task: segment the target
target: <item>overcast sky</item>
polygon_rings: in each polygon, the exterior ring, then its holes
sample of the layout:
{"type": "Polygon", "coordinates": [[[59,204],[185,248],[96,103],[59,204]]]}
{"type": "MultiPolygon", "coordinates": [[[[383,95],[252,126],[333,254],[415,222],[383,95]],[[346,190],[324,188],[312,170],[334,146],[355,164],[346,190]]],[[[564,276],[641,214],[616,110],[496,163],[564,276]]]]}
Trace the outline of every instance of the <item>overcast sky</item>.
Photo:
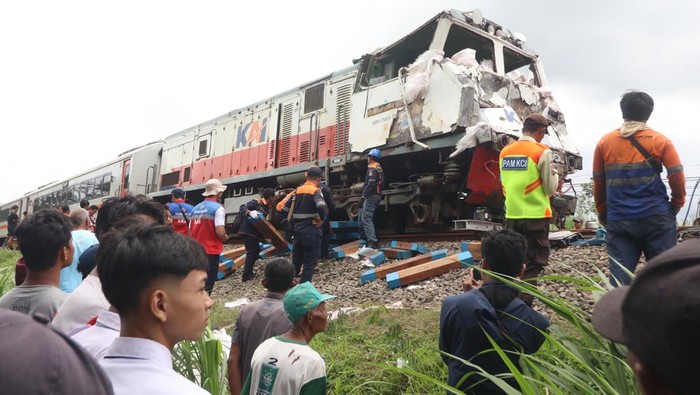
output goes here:
{"type": "MultiPolygon", "coordinates": [[[[247,2],[225,1],[109,1],[4,1],[0,6],[0,95],[0,202],[6,202],[40,186],[95,166],[131,148],[163,137],[353,64],[351,60],[403,37],[443,9],[482,10],[485,17],[527,36],[527,46],[539,53],[555,98],[565,114],[570,135],[584,157],[584,169],[573,178],[578,182],[590,177],[592,151],[598,139],[621,124],[618,100],[627,89],[641,89],[652,95],[657,105],[648,124],[673,139],[690,178],[700,176],[700,135],[696,113],[700,108],[700,49],[697,17],[700,13],[700,1],[484,1],[412,0],[390,1],[269,1],[247,2]]],[[[696,178],[688,179],[689,190],[696,178]]]]}

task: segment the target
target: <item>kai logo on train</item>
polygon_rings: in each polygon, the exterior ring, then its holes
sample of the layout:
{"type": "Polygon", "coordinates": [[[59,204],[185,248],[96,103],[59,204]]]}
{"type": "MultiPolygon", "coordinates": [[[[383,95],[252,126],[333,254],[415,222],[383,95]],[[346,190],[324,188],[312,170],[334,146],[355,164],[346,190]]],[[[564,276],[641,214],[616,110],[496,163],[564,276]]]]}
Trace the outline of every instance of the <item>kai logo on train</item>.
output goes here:
{"type": "Polygon", "coordinates": [[[266,117],[261,119],[255,120],[245,125],[243,125],[238,128],[235,148],[248,147],[256,145],[262,142],[267,142],[267,124],[268,118],[266,117]]]}
{"type": "Polygon", "coordinates": [[[501,170],[527,170],[528,166],[528,159],[525,155],[521,157],[507,157],[502,159],[502,163],[501,170]]]}

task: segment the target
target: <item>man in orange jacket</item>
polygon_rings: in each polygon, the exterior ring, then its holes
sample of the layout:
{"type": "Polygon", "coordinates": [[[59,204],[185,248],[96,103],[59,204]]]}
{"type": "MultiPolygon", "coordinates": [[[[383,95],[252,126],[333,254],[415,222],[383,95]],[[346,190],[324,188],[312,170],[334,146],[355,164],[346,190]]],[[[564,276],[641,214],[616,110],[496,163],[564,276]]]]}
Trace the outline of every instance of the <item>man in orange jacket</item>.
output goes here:
{"type": "Polygon", "coordinates": [[[607,249],[610,259],[611,284],[628,284],[632,280],[619,265],[633,273],[643,251],[647,261],[677,244],[676,215],[685,203],[685,178],[681,161],[670,139],[645,125],[654,108],[653,99],[645,92],[631,91],[622,96],[620,106],[624,122],[621,127],[607,134],[599,141],[594,153],[593,168],[594,198],[600,222],[607,226],[607,249]],[[671,191],[670,201],[664,184],[661,178],[662,164],[666,169],[671,191]]]}

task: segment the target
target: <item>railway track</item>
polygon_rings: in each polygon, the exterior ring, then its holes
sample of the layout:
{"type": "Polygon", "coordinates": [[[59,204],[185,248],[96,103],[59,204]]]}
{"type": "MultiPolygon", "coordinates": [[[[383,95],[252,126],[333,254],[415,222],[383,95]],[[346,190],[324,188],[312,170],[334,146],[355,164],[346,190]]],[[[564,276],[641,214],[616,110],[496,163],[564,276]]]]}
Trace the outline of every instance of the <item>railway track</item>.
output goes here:
{"type": "Polygon", "coordinates": [[[481,238],[481,232],[460,230],[461,231],[434,233],[416,233],[394,234],[378,234],[377,236],[380,241],[389,241],[394,240],[399,241],[422,242],[451,241],[473,240],[481,238]]]}
{"type": "MultiPolygon", "coordinates": [[[[453,230],[455,231],[435,232],[421,232],[397,234],[395,233],[381,233],[377,235],[378,239],[383,242],[393,241],[391,240],[413,242],[429,242],[475,240],[479,240],[484,232],[472,230],[453,230]]],[[[678,230],[680,235],[687,235],[691,237],[700,237],[700,227],[681,226],[678,230]]],[[[596,230],[592,229],[583,229],[575,230],[571,229],[570,231],[579,233],[586,239],[595,237],[596,230]]],[[[225,244],[233,246],[243,244],[239,239],[231,239],[225,244]]]]}

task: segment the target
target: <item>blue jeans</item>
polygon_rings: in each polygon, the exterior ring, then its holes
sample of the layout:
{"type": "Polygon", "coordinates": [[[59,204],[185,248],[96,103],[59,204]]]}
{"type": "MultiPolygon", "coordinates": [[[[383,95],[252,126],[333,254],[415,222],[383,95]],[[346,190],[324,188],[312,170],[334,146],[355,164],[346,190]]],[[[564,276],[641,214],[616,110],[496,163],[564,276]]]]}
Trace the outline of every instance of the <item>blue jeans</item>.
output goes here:
{"type": "Polygon", "coordinates": [[[607,222],[607,251],[610,258],[609,263],[611,276],[610,281],[614,286],[630,284],[631,279],[613,260],[613,259],[630,271],[634,273],[642,252],[648,261],[677,244],[677,227],[675,215],[669,212],[634,220],[619,220],[607,222]]]}
{"type": "Polygon", "coordinates": [[[301,273],[300,283],[311,281],[314,271],[319,259],[320,254],[321,234],[295,234],[292,254],[292,261],[295,267],[297,276],[301,270],[301,273]]]}
{"type": "Polygon", "coordinates": [[[373,222],[374,213],[380,202],[381,196],[373,196],[365,199],[359,215],[360,229],[360,238],[368,242],[376,242],[377,239],[373,222]]]}

